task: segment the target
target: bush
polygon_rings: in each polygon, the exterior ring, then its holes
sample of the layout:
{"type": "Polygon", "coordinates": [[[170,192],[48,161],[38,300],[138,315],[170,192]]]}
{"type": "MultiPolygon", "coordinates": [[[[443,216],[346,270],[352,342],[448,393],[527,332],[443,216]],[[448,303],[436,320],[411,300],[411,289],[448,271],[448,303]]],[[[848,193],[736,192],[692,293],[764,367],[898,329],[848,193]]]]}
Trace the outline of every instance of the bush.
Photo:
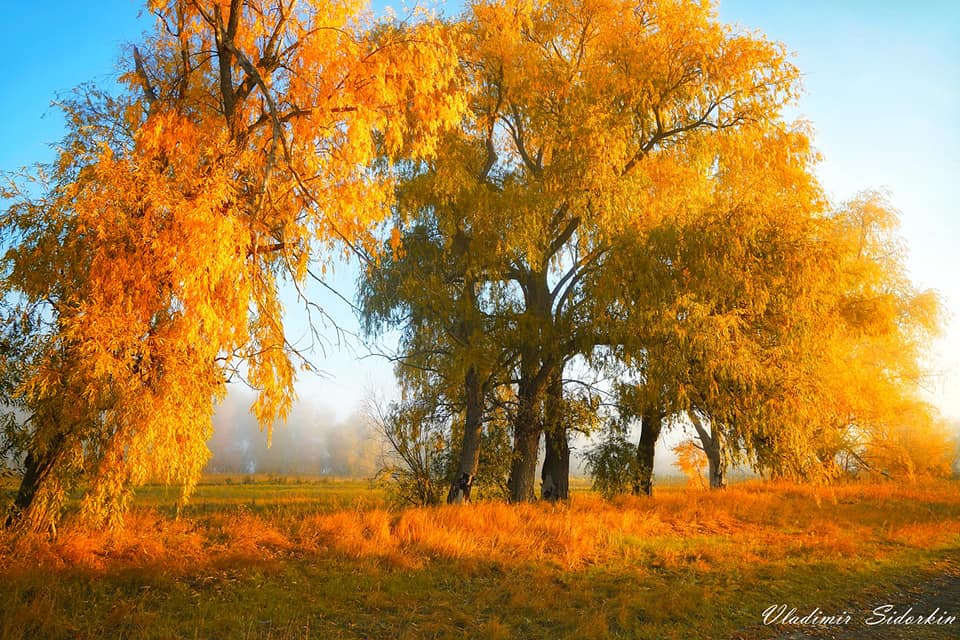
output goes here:
{"type": "Polygon", "coordinates": [[[374,406],[370,417],[386,444],[377,478],[383,483],[392,501],[402,505],[430,505],[439,504],[446,490],[450,453],[448,433],[444,421],[438,420],[435,412],[423,403],[392,404],[385,412],[378,406],[374,406]]]}
{"type": "Polygon", "coordinates": [[[585,466],[593,481],[592,487],[607,499],[627,493],[639,493],[641,473],[635,445],[622,434],[613,433],[585,453],[585,466]]]}

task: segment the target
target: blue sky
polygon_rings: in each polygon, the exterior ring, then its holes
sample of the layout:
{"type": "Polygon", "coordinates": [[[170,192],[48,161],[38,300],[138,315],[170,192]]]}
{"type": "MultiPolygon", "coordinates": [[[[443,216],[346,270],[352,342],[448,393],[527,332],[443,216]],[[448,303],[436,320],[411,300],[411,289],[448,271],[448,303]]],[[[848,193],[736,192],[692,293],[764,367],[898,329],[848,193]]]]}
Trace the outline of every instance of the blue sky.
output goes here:
{"type": "MultiPolygon", "coordinates": [[[[951,315],[945,337],[935,345],[932,366],[938,374],[928,383],[934,400],[948,417],[960,418],[960,228],[957,204],[960,200],[960,2],[928,0],[922,3],[842,0],[720,0],[720,18],[762,32],[785,43],[803,72],[806,93],[792,115],[811,121],[816,131],[816,145],[825,157],[818,174],[831,196],[842,201],[862,189],[885,188],[902,215],[902,231],[910,250],[909,268],[919,286],[939,290],[951,315]]],[[[122,43],[132,42],[152,24],[136,0],[13,2],[0,2],[0,141],[0,169],[6,170],[53,157],[49,146],[62,136],[62,121],[49,103],[58,95],[85,81],[109,82],[116,76],[115,65],[122,43]]],[[[373,357],[357,361],[351,352],[339,352],[317,360],[333,379],[305,378],[301,384],[301,395],[344,416],[351,412],[370,391],[392,395],[390,367],[373,357]]],[[[340,282],[348,289],[353,275],[344,268],[340,282]]]]}
{"type": "Polygon", "coordinates": [[[948,417],[960,418],[960,249],[960,98],[960,2],[950,1],[913,3],[884,1],[820,0],[765,2],[741,0],[721,0],[720,15],[724,21],[742,23],[786,44],[802,71],[805,94],[797,108],[797,116],[811,121],[816,131],[815,144],[825,157],[818,174],[831,197],[843,201],[863,189],[885,189],[901,213],[902,231],[909,250],[908,267],[918,286],[940,291],[950,316],[944,337],[934,345],[932,366],[937,373],[928,383],[934,400],[948,417]]]}

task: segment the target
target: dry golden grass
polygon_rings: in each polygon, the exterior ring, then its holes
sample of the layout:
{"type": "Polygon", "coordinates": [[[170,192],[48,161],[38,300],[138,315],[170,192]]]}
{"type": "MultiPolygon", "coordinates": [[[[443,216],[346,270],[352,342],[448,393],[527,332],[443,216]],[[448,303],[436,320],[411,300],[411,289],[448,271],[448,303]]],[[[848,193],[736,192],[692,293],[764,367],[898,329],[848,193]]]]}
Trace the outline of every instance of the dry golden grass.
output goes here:
{"type": "Polygon", "coordinates": [[[692,562],[704,570],[715,564],[761,561],[770,554],[827,560],[867,551],[877,558],[899,546],[926,549],[945,544],[960,536],[960,493],[954,483],[859,485],[820,487],[747,483],[719,492],[686,491],[678,487],[660,491],[655,498],[622,497],[610,503],[592,494],[575,495],[568,504],[507,504],[495,502],[393,511],[383,508],[357,508],[306,515],[260,515],[241,505],[199,518],[170,519],[150,508],[135,509],[119,531],[93,531],[68,523],[54,542],[42,537],[3,537],[0,565],[6,571],[29,567],[46,569],[81,568],[103,571],[113,568],[158,564],[184,570],[235,558],[274,558],[289,555],[337,553],[350,558],[373,558],[402,567],[419,566],[434,560],[479,560],[503,563],[548,563],[566,571],[619,560],[644,560],[654,567],[676,567],[692,562]],[[709,537],[715,544],[708,547],[692,543],[709,537]]]}
{"type": "Polygon", "coordinates": [[[899,580],[960,550],[960,492],[954,482],[823,487],[745,483],[718,493],[668,488],[652,499],[626,497],[610,503],[590,494],[577,494],[565,505],[486,503],[393,511],[356,499],[352,509],[306,508],[302,494],[291,498],[296,508],[284,509],[284,496],[260,495],[260,512],[240,503],[176,520],[162,514],[157,505],[135,509],[118,532],[91,531],[68,523],[56,540],[0,535],[0,601],[15,603],[0,628],[0,638],[24,637],[43,630],[52,637],[81,637],[123,627],[126,637],[168,637],[213,629],[230,637],[339,637],[539,637],[557,631],[558,637],[709,637],[678,632],[706,612],[711,620],[699,633],[727,633],[759,621],[758,610],[773,597],[828,604],[816,598],[843,599],[865,581],[899,580]],[[180,618],[172,627],[161,615],[188,592],[204,619],[180,618]],[[68,600],[78,592],[99,604],[78,619],[68,600]],[[276,603],[286,603],[272,616],[269,635],[249,621],[276,603]],[[242,630],[228,611],[249,606],[242,630]],[[119,584],[114,597],[92,584],[119,584]],[[52,630],[50,619],[72,621],[52,630]],[[305,616],[312,621],[305,626],[293,623],[305,616]]]}

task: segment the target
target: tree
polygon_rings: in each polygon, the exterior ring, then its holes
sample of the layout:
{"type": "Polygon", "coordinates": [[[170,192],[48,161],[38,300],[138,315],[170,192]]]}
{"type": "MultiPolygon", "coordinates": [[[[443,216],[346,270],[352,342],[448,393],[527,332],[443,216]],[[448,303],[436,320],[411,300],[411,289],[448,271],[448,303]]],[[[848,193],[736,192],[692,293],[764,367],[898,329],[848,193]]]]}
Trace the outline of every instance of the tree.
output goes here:
{"type": "Polygon", "coordinates": [[[447,481],[449,443],[443,419],[438,419],[434,406],[427,402],[412,402],[402,406],[394,406],[385,411],[377,408],[371,417],[374,427],[387,445],[378,473],[379,477],[389,479],[388,488],[392,491],[394,501],[405,506],[435,505],[441,502],[443,488],[447,481]]]}
{"type": "MultiPolygon", "coordinates": [[[[799,147],[782,141],[762,153],[761,171],[746,169],[747,151],[736,154],[734,177],[754,176],[746,184],[754,204],[738,195],[735,208],[723,206],[723,231],[713,234],[710,215],[686,228],[663,236],[664,246],[646,245],[648,255],[671,256],[666,275],[680,286],[658,288],[685,301],[685,311],[671,318],[651,344],[659,344],[656,379],[663,380],[675,407],[688,414],[709,460],[711,488],[724,486],[724,468],[732,462],[748,462],[760,471],[807,480],[831,479],[846,469],[875,468],[865,454],[871,445],[902,428],[928,433],[932,441],[943,443],[930,408],[915,399],[922,374],[922,347],[936,331],[939,313],[935,294],[916,290],[905,273],[899,241],[894,234],[896,216],[883,201],[870,193],[833,209],[822,200],[809,172],[795,171],[793,181],[776,178],[790,163],[776,167],[777,149],[789,151],[786,158],[802,159],[807,143],[796,137],[799,147]],[[778,205],[780,189],[786,189],[791,198],[778,205]]],[[[897,465],[884,455],[885,466],[909,475],[911,466],[901,454],[897,465]]],[[[930,468],[949,466],[939,461],[930,468]]]]}
{"type": "Polygon", "coordinates": [[[635,447],[622,433],[609,432],[606,437],[585,453],[586,468],[592,478],[592,489],[608,499],[630,492],[636,495],[641,495],[639,462],[635,447]]]}
{"type": "Polygon", "coordinates": [[[816,458],[838,474],[837,457],[847,458],[846,469],[912,476],[915,469],[949,469],[949,456],[928,456],[927,464],[907,462],[919,448],[919,443],[908,445],[910,432],[926,434],[928,441],[950,448],[935,410],[919,398],[926,375],[923,366],[926,347],[939,330],[942,317],[938,297],[934,291],[918,291],[906,272],[904,246],[897,233],[898,215],[879,193],[866,192],[837,208],[830,220],[830,240],[833,258],[831,287],[826,298],[831,304],[816,328],[817,344],[808,351],[815,359],[811,384],[821,397],[822,429],[809,435],[817,448],[816,458]]]}
{"type": "Polygon", "coordinates": [[[709,485],[711,490],[726,487],[726,465],[723,429],[719,425],[709,424],[705,425],[697,411],[693,410],[687,414],[701,442],[699,448],[707,462],[709,485]]]}
{"type": "Polygon", "coordinates": [[[709,462],[702,445],[698,444],[691,438],[687,438],[677,445],[673,447],[673,451],[677,459],[675,464],[684,474],[687,478],[689,484],[695,484],[696,487],[701,489],[705,488],[703,477],[703,469],[709,467],[709,462]]]}
{"type": "Polygon", "coordinates": [[[55,162],[13,185],[6,195],[14,200],[0,220],[8,251],[2,264],[6,331],[27,336],[32,357],[13,391],[27,418],[21,430],[26,469],[13,514],[25,527],[39,529],[56,521],[68,490],[82,478],[90,483],[82,512],[95,521],[116,521],[136,484],[152,476],[183,483],[183,498],[189,494],[206,459],[212,407],[224,394],[228,380],[243,377],[260,392],[252,410],[265,428],[289,412],[298,353],[285,339],[279,290],[282,280],[302,287],[316,261],[323,261],[333,246],[359,244],[392,197],[389,160],[430,157],[438,130],[458,116],[459,96],[450,90],[453,67],[444,27],[437,23],[364,25],[358,3],[153,0],[148,5],[158,20],[154,35],[128,53],[124,92],[114,97],[88,86],[63,104],[69,131],[55,162]]]}
{"type": "MultiPolygon", "coordinates": [[[[481,310],[481,287],[492,266],[488,261],[493,249],[482,242],[494,236],[464,222],[461,212],[487,205],[484,160],[480,154],[472,157],[477,165],[463,167],[462,188],[454,197],[438,194],[440,180],[429,174],[412,173],[402,185],[397,205],[398,215],[386,249],[380,259],[369,263],[360,280],[360,311],[367,336],[378,335],[388,328],[402,328],[396,374],[407,394],[434,398],[439,409],[442,404],[450,416],[459,416],[459,463],[450,481],[449,502],[469,501],[473,483],[478,479],[484,424],[489,424],[496,402],[491,402],[512,357],[511,351],[497,352],[495,321],[481,310]]],[[[451,156],[468,159],[471,149],[456,148],[450,139],[440,146],[444,153],[434,166],[449,166],[451,156]]]]}
{"type": "Polygon", "coordinates": [[[457,129],[441,139],[438,159],[408,167],[397,212],[399,251],[388,267],[390,286],[378,290],[396,325],[407,329],[400,356],[420,391],[439,384],[446,400],[468,410],[458,484],[474,470],[482,411],[506,397],[514,429],[509,491],[513,501],[533,500],[537,454],[545,439],[542,498],[563,499],[568,493],[570,406],[568,364],[582,358],[593,369],[605,370],[618,390],[616,433],[596,452],[607,471],[620,464],[626,424],[639,419],[641,430],[625,482],[609,484],[650,494],[655,446],[663,428],[687,415],[696,425],[710,463],[710,486],[723,487],[727,465],[746,462],[765,472],[812,478],[835,473],[835,458],[857,430],[890,422],[891,411],[880,417],[871,398],[911,398],[902,381],[918,375],[919,347],[928,336],[936,309],[929,295],[914,292],[896,260],[896,241],[873,232],[869,206],[831,207],[813,174],[817,158],[805,126],[785,124],[779,110],[796,92],[797,73],[776,44],[720,26],[708,8],[683,2],[649,5],[560,0],[522,5],[500,2],[475,2],[463,17],[460,66],[469,108],[457,129]]]}
{"type": "Polygon", "coordinates": [[[802,293],[822,278],[817,267],[823,248],[816,242],[826,205],[813,174],[809,140],[803,129],[772,121],[761,126],[741,127],[716,133],[708,145],[688,144],[685,161],[689,170],[675,195],[666,184],[660,195],[677,205],[609,255],[605,268],[591,285],[593,303],[601,308],[619,337],[607,368],[622,381],[617,405],[622,420],[640,420],[640,436],[636,447],[641,491],[649,494],[655,446],[664,425],[680,423],[688,413],[710,424],[702,429],[704,450],[711,459],[711,485],[722,487],[724,466],[738,457],[742,447],[722,447],[728,438],[736,442],[764,422],[754,417],[767,398],[783,387],[779,378],[793,366],[791,337],[803,322],[812,322],[808,309],[816,309],[815,299],[802,293]]]}
{"type": "Polygon", "coordinates": [[[429,214],[437,218],[445,249],[460,243],[484,250],[483,268],[471,272],[485,297],[477,303],[487,316],[501,319],[498,342],[511,352],[512,369],[514,450],[510,486],[513,501],[533,500],[537,454],[542,435],[547,434],[547,460],[542,474],[551,498],[565,498],[569,452],[566,421],[562,419],[565,365],[577,356],[589,357],[596,346],[616,344],[607,309],[591,303],[597,288],[607,286],[599,275],[616,247],[683,202],[689,178],[702,168],[690,162],[692,147],[710,147],[717,132],[751,126],[761,127],[777,117],[779,107],[793,95],[797,73],[779,45],[720,26],[710,8],[687,2],[636,5],[616,1],[562,0],[536,3],[478,2],[470,6],[463,20],[466,34],[461,57],[470,108],[457,134],[445,139],[441,162],[424,164],[413,178],[433,190],[429,214]]]}

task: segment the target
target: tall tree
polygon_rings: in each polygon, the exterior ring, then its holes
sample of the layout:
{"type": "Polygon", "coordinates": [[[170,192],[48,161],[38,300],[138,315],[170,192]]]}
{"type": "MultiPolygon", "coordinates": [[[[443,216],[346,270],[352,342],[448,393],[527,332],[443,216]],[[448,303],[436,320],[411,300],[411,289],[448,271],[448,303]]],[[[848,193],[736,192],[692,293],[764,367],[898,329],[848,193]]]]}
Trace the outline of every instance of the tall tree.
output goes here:
{"type": "MultiPolygon", "coordinates": [[[[793,94],[796,74],[780,46],[721,26],[710,8],[687,2],[636,5],[615,1],[563,1],[529,3],[473,2],[464,18],[467,38],[461,66],[467,70],[472,117],[462,127],[463,148],[488,150],[480,175],[501,205],[458,211],[467,226],[495,229],[499,236],[489,260],[499,268],[485,277],[495,280],[504,296],[496,313],[512,316],[502,342],[517,351],[512,500],[531,500],[535,493],[535,466],[548,406],[555,406],[564,363],[574,355],[588,353],[600,339],[596,318],[587,317],[586,277],[599,269],[619,238],[644,228],[680,201],[662,197],[670,182],[683,182],[687,144],[710,144],[711,132],[761,124],[775,117],[781,104],[793,94]]],[[[568,450],[562,421],[550,427],[552,463],[563,470],[568,450]]],[[[438,179],[457,173],[448,167],[429,167],[441,194],[448,195],[476,183],[438,179]]]]}
{"type": "MultiPolygon", "coordinates": [[[[433,408],[457,421],[460,440],[455,445],[458,461],[450,479],[449,502],[469,502],[472,486],[478,478],[484,424],[491,424],[492,401],[512,358],[511,350],[500,350],[496,343],[496,322],[480,309],[485,252],[474,232],[461,227],[444,234],[441,228],[449,224],[460,225],[459,207],[440,203],[424,204],[416,189],[404,191],[397,206],[415,209],[417,218],[394,227],[398,243],[364,271],[360,284],[360,309],[367,335],[374,336],[394,327],[402,329],[398,353],[394,355],[397,376],[405,395],[432,399],[433,408]]],[[[481,483],[497,483],[496,478],[482,478],[481,483]]]]}
{"type": "Polygon", "coordinates": [[[280,281],[303,285],[314,260],[323,260],[333,245],[361,243],[372,223],[383,218],[393,194],[387,160],[430,156],[438,130],[457,116],[461,98],[448,86],[454,71],[442,24],[365,24],[360,4],[271,0],[152,0],[148,6],[157,18],[155,33],[126,57],[125,91],[114,97],[89,87],[64,105],[69,131],[55,162],[30,176],[41,185],[15,184],[10,195],[15,201],[0,220],[9,249],[4,260],[3,299],[16,330],[29,333],[37,355],[14,392],[28,416],[24,429],[26,471],[13,514],[25,527],[40,528],[56,520],[67,491],[79,477],[91,481],[82,511],[96,521],[117,519],[133,486],[151,476],[182,483],[188,496],[206,459],[211,413],[230,376],[242,376],[261,391],[252,409],[265,428],[290,411],[297,354],[284,337],[280,281]]]}
{"type": "Polygon", "coordinates": [[[723,446],[726,436],[736,439],[759,422],[746,418],[775,390],[783,388],[783,373],[796,368],[797,341],[793,337],[801,328],[814,326],[821,299],[807,291],[821,292],[825,276],[821,262],[827,251],[818,240],[827,206],[813,173],[814,154],[803,128],[772,128],[729,131],[703,161],[707,164],[699,186],[683,208],[665,218],[637,243],[632,255],[647,266],[629,264],[624,289],[630,293],[636,332],[634,359],[640,363],[643,377],[661,394],[658,403],[669,416],[690,416],[710,461],[711,486],[722,486],[727,459],[723,446]]]}
{"type": "Polygon", "coordinates": [[[889,442],[888,435],[905,429],[928,433],[932,440],[944,441],[942,434],[938,436],[936,411],[919,398],[927,375],[924,369],[925,349],[940,329],[941,307],[934,291],[921,291],[911,282],[905,266],[905,247],[897,232],[899,215],[880,194],[867,192],[838,207],[831,217],[828,237],[833,261],[828,263],[832,278],[824,297],[828,304],[816,327],[807,354],[811,360],[808,386],[819,396],[817,429],[806,433],[814,453],[810,464],[793,472],[799,474],[818,472],[838,473],[837,456],[842,454],[857,460],[856,468],[876,471],[888,466],[891,473],[911,475],[913,464],[872,464],[872,443],[889,442]]]}

